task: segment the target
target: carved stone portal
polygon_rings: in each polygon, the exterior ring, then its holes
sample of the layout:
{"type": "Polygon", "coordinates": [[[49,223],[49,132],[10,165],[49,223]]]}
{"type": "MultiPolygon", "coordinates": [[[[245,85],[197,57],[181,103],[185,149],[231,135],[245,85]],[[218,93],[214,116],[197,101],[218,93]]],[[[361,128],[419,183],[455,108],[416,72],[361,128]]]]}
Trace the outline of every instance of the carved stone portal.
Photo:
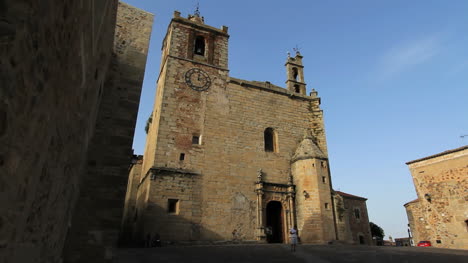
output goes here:
{"type": "Polygon", "coordinates": [[[268,238],[272,231],[271,227],[266,224],[272,220],[266,217],[274,215],[267,215],[267,206],[272,201],[281,203],[281,209],[280,218],[273,219],[281,221],[282,242],[288,242],[287,234],[289,229],[293,227],[296,223],[294,199],[295,199],[295,186],[292,182],[292,178],[290,176],[288,184],[282,184],[266,182],[263,181],[263,172],[259,170],[256,184],[257,202],[257,240],[270,241],[268,238]]]}

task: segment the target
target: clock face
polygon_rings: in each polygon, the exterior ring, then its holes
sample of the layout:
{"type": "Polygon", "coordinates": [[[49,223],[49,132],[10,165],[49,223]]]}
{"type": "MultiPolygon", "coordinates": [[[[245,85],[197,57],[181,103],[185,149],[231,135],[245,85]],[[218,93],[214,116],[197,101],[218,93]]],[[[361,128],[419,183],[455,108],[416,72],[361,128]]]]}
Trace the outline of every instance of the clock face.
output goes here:
{"type": "Polygon", "coordinates": [[[185,77],[186,84],[191,88],[197,91],[203,91],[207,90],[210,86],[211,84],[211,80],[208,74],[204,71],[200,69],[196,68],[192,68],[186,72],[185,77]]]}

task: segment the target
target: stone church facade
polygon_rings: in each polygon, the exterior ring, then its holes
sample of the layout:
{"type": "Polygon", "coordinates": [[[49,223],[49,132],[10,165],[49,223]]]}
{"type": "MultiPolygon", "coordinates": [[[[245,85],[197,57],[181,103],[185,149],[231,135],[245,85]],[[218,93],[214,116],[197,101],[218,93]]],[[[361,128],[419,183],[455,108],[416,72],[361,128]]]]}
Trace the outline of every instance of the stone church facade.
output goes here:
{"type": "MultiPolygon", "coordinates": [[[[315,89],[307,96],[301,53],[297,52],[294,56],[288,56],[285,66],[287,74],[286,89],[267,82],[247,81],[229,76],[228,61],[228,28],[224,26],[220,29],[206,25],[203,18],[198,14],[184,18],[176,11],[163,41],[160,73],[157,83],[157,91],[151,124],[149,128],[144,156],[136,158],[130,172],[122,230],[123,236],[135,240],[142,240],[148,235],[159,234],[164,241],[187,242],[232,240],[266,242],[288,242],[288,229],[297,226],[302,243],[324,243],[333,240],[353,241],[353,233],[340,237],[341,231],[337,231],[338,221],[331,182],[325,132],[320,100],[315,89]]],[[[370,238],[370,232],[366,231],[366,240],[370,238]]]]}

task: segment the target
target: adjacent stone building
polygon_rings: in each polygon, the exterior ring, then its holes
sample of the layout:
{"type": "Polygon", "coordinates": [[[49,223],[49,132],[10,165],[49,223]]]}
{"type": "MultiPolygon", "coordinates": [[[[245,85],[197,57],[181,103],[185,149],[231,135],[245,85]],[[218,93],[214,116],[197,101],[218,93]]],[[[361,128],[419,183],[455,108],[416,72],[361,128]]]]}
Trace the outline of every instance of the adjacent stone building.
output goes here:
{"type": "Polygon", "coordinates": [[[41,1],[7,0],[0,3],[0,262],[102,262],[112,257],[111,247],[116,247],[123,207],[128,164],[132,155],[131,148],[152,20],[152,15],[113,0],[89,1],[67,1],[49,0],[41,1]],[[70,246],[62,257],[65,239],[70,246]]]}
{"type": "Polygon", "coordinates": [[[335,196],[334,200],[337,219],[337,230],[340,240],[352,241],[351,243],[372,245],[372,238],[367,211],[366,200],[368,199],[339,191],[335,191],[335,196]]]}
{"type": "MultiPolygon", "coordinates": [[[[163,241],[188,242],[231,240],[266,242],[288,242],[288,230],[296,224],[302,243],[323,243],[340,238],[337,223],[329,166],[325,132],[320,100],[315,89],[307,96],[301,53],[297,52],[286,60],[286,89],[268,82],[248,81],[229,76],[228,61],[228,28],[223,26],[219,29],[206,25],[199,12],[184,19],[176,10],[162,45],[162,56],[155,103],[143,159],[137,157],[130,173],[123,224],[123,234],[138,243],[149,235],[159,235],[163,241]]],[[[368,228],[358,228],[361,234],[355,233],[351,222],[345,225],[347,234],[341,240],[359,243],[359,235],[363,235],[364,243],[368,242],[368,228]]],[[[364,199],[360,198],[353,203],[354,198],[343,197],[351,207],[359,207],[364,221],[368,223],[364,199]]]]}
{"type": "Polygon", "coordinates": [[[468,145],[405,163],[409,166],[418,198],[405,204],[408,219],[413,237],[414,244],[424,240],[430,241],[434,247],[468,249],[468,196],[467,192],[468,186],[468,145]]]}

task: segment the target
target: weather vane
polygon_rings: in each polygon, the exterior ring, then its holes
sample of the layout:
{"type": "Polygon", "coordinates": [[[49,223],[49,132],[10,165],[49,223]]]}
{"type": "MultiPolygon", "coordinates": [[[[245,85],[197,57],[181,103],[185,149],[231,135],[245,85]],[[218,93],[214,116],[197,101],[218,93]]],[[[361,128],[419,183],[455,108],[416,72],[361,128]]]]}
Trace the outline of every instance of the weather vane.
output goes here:
{"type": "Polygon", "coordinates": [[[295,45],[297,46],[292,49],[297,53],[301,52],[300,51],[300,49],[298,45],[295,45]]]}
{"type": "Polygon", "coordinates": [[[199,1],[197,1],[196,8],[195,13],[194,11],[195,16],[200,17],[199,5],[199,1]]]}

